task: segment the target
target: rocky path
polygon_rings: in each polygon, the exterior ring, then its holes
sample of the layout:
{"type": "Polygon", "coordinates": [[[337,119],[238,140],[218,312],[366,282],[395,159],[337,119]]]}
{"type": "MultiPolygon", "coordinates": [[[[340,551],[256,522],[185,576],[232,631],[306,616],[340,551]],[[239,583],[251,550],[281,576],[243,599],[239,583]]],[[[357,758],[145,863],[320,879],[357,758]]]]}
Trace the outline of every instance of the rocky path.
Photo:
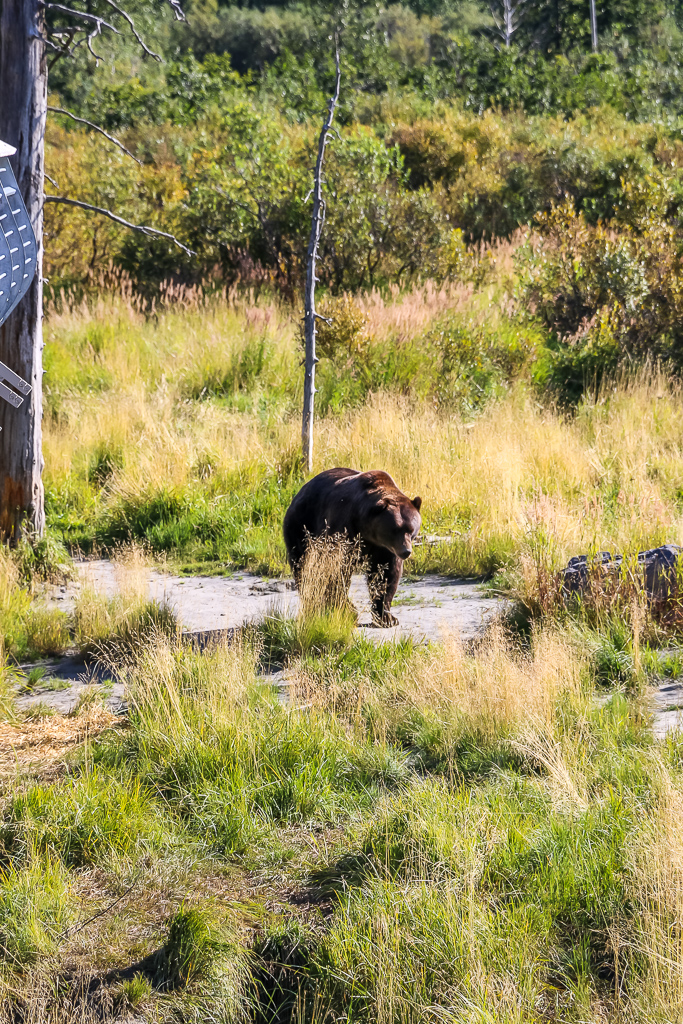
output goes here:
{"type": "MultiPolygon", "coordinates": [[[[275,608],[294,614],[298,607],[298,596],[288,580],[270,579],[247,573],[207,577],[181,577],[149,569],[135,586],[145,588],[148,598],[168,603],[175,611],[186,635],[201,638],[219,631],[229,630],[260,618],[275,608]]],[[[419,641],[437,640],[446,632],[455,632],[466,639],[475,636],[504,604],[500,598],[486,595],[480,585],[438,577],[426,577],[414,582],[402,581],[393,608],[400,625],[390,629],[379,629],[371,625],[369,596],[363,576],[353,578],[350,597],[360,613],[359,631],[376,642],[386,642],[401,636],[411,636],[419,641]]],[[[94,665],[86,666],[81,658],[71,657],[24,667],[24,672],[45,673],[19,696],[19,705],[25,707],[41,703],[64,714],[72,710],[94,686],[103,687],[109,704],[119,708],[124,700],[124,683],[108,678],[103,670],[94,665]]],[[[79,593],[86,587],[113,598],[121,586],[121,572],[107,559],[77,564],[77,578],[67,585],[53,588],[47,595],[48,604],[71,612],[79,593]]]]}
{"type": "MultiPolygon", "coordinates": [[[[295,615],[298,605],[298,596],[288,580],[270,579],[247,573],[207,577],[181,577],[146,568],[143,579],[135,583],[145,589],[149,598],[167,602],[175,611],[187,636],[198,638],[238,627],[247,622],[259,619],[275,607],[295,615]]],[[[489,594],[478,584],[429,575],[417,581],[402,581],[392,609],[401,624],[391,629],[377,629],[371,625],[369,597],[364,579],[359,576],[352,579],[351,598],[360,613],[359,631],[375,642],[386,642],[401,636],[410,636],[420,641],[437,640],[450,631],[468,639],[478,634],[504,605],[504,600],[489,594]]],[[[27,675],[33,667],[43,676],[31,686],[24,688],[18,699],[19,707],[43,704],[63,714],[70,712],[95,686],[115,711],[125,705],[124,683],[110,678],[96,665],[86,665],[80,657],[67,657],[23,668],[27,675]]],[[[83,587],[114,597],[121,585],[120,571],[108,560],[97,560],[79,564],[77,578],[66,586],[53,588],[48,597],[49,604],[70,612],[83,587]]],[[[683,680],[662,679],[659,685],[651,690],[654,735],[661,739],[669,732],[683,727],[683,680]]]]}

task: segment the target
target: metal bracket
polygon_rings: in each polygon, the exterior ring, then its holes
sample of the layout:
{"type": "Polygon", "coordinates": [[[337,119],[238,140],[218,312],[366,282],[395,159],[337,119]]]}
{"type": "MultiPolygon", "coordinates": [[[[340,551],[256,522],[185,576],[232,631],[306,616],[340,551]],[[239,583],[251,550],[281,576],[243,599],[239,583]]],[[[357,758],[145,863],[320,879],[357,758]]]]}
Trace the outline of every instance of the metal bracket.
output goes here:
{"type": "Polygon", "coordinates": [[[18,408],[22,405],[24,398],[29,396],[32,389],[30,385],[2,362],[0,362],[0,396],[16,408],[18,408]],[[17,390],[13,390],[4,383],[5,381],[17,390]]]}

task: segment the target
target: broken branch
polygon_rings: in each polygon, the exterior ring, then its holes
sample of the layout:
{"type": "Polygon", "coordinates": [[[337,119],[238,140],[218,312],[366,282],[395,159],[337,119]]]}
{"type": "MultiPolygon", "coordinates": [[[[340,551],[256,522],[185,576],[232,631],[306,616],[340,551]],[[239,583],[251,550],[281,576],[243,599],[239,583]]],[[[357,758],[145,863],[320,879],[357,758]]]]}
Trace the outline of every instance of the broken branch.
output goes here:
{"type": "Polygon", "coordinates": [[[138,165],[142,166],[142,162],[131,152],[116,138],[99,126],[81,117],[77,116],[64,108],[48,105],[47,110],[53,112],[62,114],[67,116],[94,129],[114,144],[123,152],[134,160],[138,165]]]}
{"type": "Polygon", "coordinates": [[[137,231],[151,237],[155,235],[169,239],[189,256],[196,256],[195,252],[187,247],[172,234],[146,225],[137,225],[127,221],[106,208],[102,208],[77,200],[64,197],[45,195],[44,201],[69,205],[105,216],[129,229],[137,231]]]}
{"type": "Polygon", "coordinates": [[[160,63],[162,60],[161,56],[149,48],[137,31],[135,24],[132,18],[126,11],[121,8],[112,0],[104,0],[104,2],[119,14],[129,25],[130,29],[136,40],[144,52],[160,63]]]}

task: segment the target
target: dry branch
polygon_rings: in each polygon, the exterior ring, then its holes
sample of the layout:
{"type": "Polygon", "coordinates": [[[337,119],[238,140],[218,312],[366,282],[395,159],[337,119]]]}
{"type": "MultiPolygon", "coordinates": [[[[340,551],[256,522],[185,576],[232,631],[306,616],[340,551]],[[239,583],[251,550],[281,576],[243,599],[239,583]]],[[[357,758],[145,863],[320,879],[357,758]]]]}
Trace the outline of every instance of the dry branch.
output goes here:
{"type": "Polygon", "coordinates": [[[76,115],[64,108],[48,105],[47,110],[51,112],[59,113],[67,116],[80,123],[82,123],[94,129],[114,144],[123,152],[134,160],[138,165],[142,166],[142,162],[116,138],[108,133],[104,129],[90,121],[76,115]]]}
{"type": "Polygon", "coordinates": [[[102,0],[109,6],[119,14],[128,24],[133,35],[140,46],[147,55],[160,62],[162,61],[161,56],[150,49],[139,34],[132,18],[126,11],[121,8],[112,0],[102,0]]]}
{"type": "Polygon", "coordinates": [[[325,218],[325,203],[322,193],[322,169],[325,150],[339,96],[341,75],[339,48],[337,43],[335,51],[336,74],[335,91],[329,102],[328,113],[320,134],[314,178],[312,222],[307,255],[307,267],[305,291],[304,320],[305,352],[305,371],[302,428],[302,452],[308,472],[311,472],[313,463],[313,430],[315,383],[315,366],[318,361],[315,348],[316,328],[315,293],[317,252],[325,218]]]}
{"type": "Polygon", "coordinates": [[[197,254],[190,249],[177,239],[174,235],[146,225],[137,225],[127,221],[106,208],[99,207],[77,200],[64,197],[45,195],[44,201],[70,205],[105,216],[129,229],[137,231],[149,236],[160,236],[168,239],[191,257],[197,254]]]}

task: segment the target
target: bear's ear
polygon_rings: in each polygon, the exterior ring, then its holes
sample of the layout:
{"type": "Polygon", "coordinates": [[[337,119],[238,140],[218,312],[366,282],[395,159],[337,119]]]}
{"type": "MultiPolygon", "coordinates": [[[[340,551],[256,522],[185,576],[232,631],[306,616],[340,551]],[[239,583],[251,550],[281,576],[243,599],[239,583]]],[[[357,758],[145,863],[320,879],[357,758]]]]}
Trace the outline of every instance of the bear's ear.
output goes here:
{"type": "Polygon", "coordinates": [[[420,510],[422,503],[422,499],[420,496],[416,496],[413,500],[413,504],[418,511],[420,510]]]}

